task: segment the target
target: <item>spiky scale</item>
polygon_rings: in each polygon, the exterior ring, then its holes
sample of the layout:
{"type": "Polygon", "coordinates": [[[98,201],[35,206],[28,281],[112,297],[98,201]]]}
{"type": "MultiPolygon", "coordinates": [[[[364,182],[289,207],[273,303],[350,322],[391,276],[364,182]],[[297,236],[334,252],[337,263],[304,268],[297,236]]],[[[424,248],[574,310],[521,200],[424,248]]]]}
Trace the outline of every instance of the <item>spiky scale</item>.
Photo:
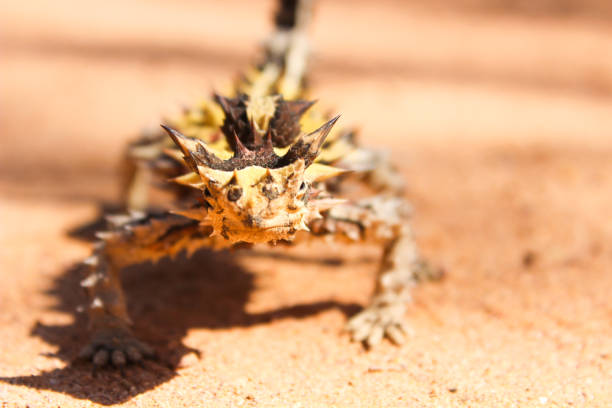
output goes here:
{"type": "Polygon", "coordinates": [[[94,266],[94,267],[98,265],[98,260],[97,256],[93,255],[88,257],[83,261],[83,264],[90,266],[94,266]]]}
{"type": "Polygon", "coordinates": [[[410,213],[399,208],[400,183],[388,181],[395,171],[379,156],[357,145],[355,130],[335,128],[338,116],[331,118],[313,107],[314,102],[305,99],[304,78],[306,48],[303,23],[308,19],[307,0],[282,1],[278,31],[269,42],[263,62],[243,75],[226,95],[214,94],[213,99],[184,110],[181,115],[161,126],[165,132],[146,136],[132,145],[128,155],[134,172],[127,207],[143,212],[108,217],[109,231],[99,233],[94,255],[84,262],[93,270],[81,284],[90,295],[89,312],[93,327],[102,327],[83,354],[97,365],[112,364],[119,367],[151,355],[147,346],[133,339],[118,276],[121,267],[144,261],[156,262],[165,257],[173,258],[182,251],[189,256],[199,248],[223,248],[261,243],[297,243],[304,237],[346,242],[371,242],[384,246],[382,265],[377,278],[375,295],[367,309],[351,320],[349,328],[355,339],[374,345],[385,336],[398,343],[401,339],[403,303],[407,297],[405,293],[415,275],[411,269],[419,257],[405,222],[410,213]],[[169,193],[174,199],[161,214],[148,209],[135,180],[145,180],[169,193]],[[366,201],[347,200],[341,196],[349,182],[362,183],[368,188],[385,193],[366,201]],[[153,174],[140,177],[147,170],[153,174]]]}
{"type": "Polygon", "coordinates": [[[99,282],[100,278],[98,274],[94,273],[93,273],[79,283],[81,284],[80,285],[85,288],[90,288],[97,284],[99,282]]]}
{"type": "Polygon", "coordinates": [[[101,298],[97,297],[95,297],[91,303],[90,308],[93,309],[103,309],[104,305],[104,304],[101,298]]]}
{"type": "Polygon", "coordinates": [[[112,239],[115,235],[115,233],[114,232],[104,231],[99,231],[95,233],[96,238],[105,241],[112,239]]]}

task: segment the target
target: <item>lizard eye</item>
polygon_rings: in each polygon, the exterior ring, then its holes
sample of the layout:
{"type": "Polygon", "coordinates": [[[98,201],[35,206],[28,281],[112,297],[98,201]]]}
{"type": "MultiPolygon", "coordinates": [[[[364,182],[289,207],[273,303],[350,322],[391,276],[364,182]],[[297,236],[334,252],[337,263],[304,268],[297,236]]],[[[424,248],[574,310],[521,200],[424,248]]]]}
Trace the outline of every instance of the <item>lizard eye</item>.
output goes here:
{"type": "Polygon", "coordinates": [[[307,188],[307,184],[304,182],[302,182],[300,186],[299,191],[302,192],[307,188]]]}
{"type": "Polygon", "coordinates": [[[239,200],[242,195],[243,192],[241,187],[239,186],[233,186],[228,190],[227,197],[229,201],[235,201],[239,200]]]}

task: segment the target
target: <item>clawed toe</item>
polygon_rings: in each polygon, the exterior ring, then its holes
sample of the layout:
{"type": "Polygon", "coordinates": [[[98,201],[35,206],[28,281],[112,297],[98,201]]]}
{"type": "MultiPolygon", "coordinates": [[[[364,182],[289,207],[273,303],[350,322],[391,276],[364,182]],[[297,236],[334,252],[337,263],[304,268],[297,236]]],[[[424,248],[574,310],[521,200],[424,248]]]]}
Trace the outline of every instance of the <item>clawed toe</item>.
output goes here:
{"type": "Polygon", "coordinates": [[[399,322],[386,322],[375,317],[368,319],[360,319],[355,322],[351,321],[348,328],[353,341],[363,342],[369,347],[373,347],[379,344],[384,337],[386,337],[397,345],[404,344],[408,331],[404,324],[399,322]]]}
{"type": "Polygon", "coordinates": [[[120,368],[129,363],[135,363],[140,364],[146,358],[154,358],[155,354],[154,350],[146,344],[134,338],[126,333],[122,332],[120,333],[103,333],[95,336],[91,343],[84,347],[79,354],[79,358],[84,360],[91,361],[95,367],[101,367],[109,365],[120,368]]]}
{"type": "Polygon", "coordinates": [[[347,325],[347,329],[350,333],[353,341],[362,342],[369,348],[376,346],[386,337],[396,345],[400,345],[404,343],[409,332],[409,330],[403,322],[403,307],[390,307],[373,304],[352,318],[347,325]]]}

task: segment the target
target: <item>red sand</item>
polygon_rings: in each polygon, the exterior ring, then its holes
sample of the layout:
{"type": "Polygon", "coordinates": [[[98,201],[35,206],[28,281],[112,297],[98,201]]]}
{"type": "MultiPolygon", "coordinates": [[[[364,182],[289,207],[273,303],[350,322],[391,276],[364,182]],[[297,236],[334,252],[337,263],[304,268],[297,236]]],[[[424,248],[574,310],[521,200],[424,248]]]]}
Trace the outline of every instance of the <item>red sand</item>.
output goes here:
{"type": "Polygon", "coordinates": [[[3,59],[0,69],[0,91],[3,99],[0,144],[0,311],[0,402],[21,407],[76,407],[118,404],[137,407],[228,406],[584,407],[612,407],[612,159],[610,100],[612,96],[612,30],[590,20],[527,18],[516,15],[436,14],[387,1],[381,4],[321,2],[312,35],[318,55],[313,71],[314,95],[343,114],[342,121],[361,124],[365,143],[389,147],[409,182],[408,194],[416,209],[415,228],[423,252],[448,271],[445,279],[418,287],[408,316],[415,334],[402,349],[386,342],[368,353],[340,332],[347,318],[368,300],[378,253],[375,249],[317,246],[233,254],[200,253],[192,259],[130,268],[124,276],[136,332],[164,355],[161,361],[127,369],[124,377],[107,369],[92,376],[90,366],[68,364],[86,337],[83,317],[74,310],[84,299],[78,287],[78,262],[88,254],[91,245],[67,235],[96,217],[96,203],[117,199],[115,169],[124,142],[144,124],[156,125],[159,116],[221,84],[250,59],[255,41],[267,32],[270,3],[247,9],[252,2],[121,2],[4,2],[0,7],[3,59]]]}

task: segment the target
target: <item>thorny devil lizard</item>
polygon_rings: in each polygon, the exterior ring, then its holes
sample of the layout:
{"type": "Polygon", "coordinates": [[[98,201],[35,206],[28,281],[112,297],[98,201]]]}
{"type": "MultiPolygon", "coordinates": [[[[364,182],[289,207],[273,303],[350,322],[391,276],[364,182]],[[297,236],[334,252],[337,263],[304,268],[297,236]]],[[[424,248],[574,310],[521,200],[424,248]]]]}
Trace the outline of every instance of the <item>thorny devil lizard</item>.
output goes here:
{"type": "Polygon", "coordinates": [[[133,336],[119,277],[120,270],[129,265],[185,252],[189,255],[199,248],[224,248],[262,243],[295,243],[311,238],[374,243],[383,247],[381,266],[376,277],[376,288],[369,305],[349,321],[347,327],[353,339],[374,346],[385,336],[395,343],[402,343],[405,336],[404,316],[411,286],[431,273],[417,251],[408,222],[410,207],[402,196],[403,182],[385,155],[359,146],[353,129],[334,127],[339,116],[331,118],[312,108],[313,102],[306,100],[305,71],[308,53],[305,27],[311,15],[310,0],[281,0],[275,17],[276,29],[265,45],[262,61],[237,79],[227,97],[217,94],[162,127],[166,131],[142,137],[129,146],[126,163],[126,215],[108,216],[109,230],[96,234],[99,239],[92,256],[85,260],[89,273],[81,284],[89,294],[88,310],[92,340],[79,354],[99,367],[109,364],[120,367],[153,356],[153,349],[133,336]],[[160,183],[175,196],[175,208],[164,212],[148,210],[147,190],[160,183]],[[367,198],[339,199],[350,183],[363,185],[373,194],[367,198]]]}

